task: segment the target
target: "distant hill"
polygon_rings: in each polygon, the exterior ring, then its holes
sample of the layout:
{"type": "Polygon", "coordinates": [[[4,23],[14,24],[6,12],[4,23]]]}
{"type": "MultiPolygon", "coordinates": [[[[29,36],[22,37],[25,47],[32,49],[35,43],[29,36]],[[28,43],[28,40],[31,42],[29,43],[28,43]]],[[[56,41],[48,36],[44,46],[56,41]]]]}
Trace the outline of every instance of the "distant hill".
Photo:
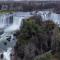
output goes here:
{"type": "Polygon", "coordinates": [[[30,11],[37,10],[50,9],[54,9],[54,11],[58,11],[59,10],[58,14],[60,11],[60,1],[27,1],[29,0],[25,1],[13,1],[9,0],[11,1],[7,1],[3,0],[5,1],[0,1],[0,10],[9,10],[22,11],[30,11]]]}

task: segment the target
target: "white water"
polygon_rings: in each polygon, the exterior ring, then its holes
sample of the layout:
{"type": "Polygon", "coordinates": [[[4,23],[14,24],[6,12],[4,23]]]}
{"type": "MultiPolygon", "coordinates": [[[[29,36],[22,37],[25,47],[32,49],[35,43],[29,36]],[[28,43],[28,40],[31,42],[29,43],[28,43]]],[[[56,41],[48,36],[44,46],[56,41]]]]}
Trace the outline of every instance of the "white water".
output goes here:
{"type": "MultiPolygon", "coordinates": [[[[1,28],[4,32],[0,37],[0,49],[3,53],[4,57],[3,60],[11,60],[10,57],[11,51],[14,46],[15,46],[16,40],[14,36],[13,35],[16,30],[20,30],[19,29],[22,24],[22,19],[26,19],[30,17],[30,16],[34,16],[29,13],[31,12],[17,12],[17,13],[10,15],[9,14],[5,15],[0,15],[0,30],[1,28]],[[10,21],[9,16],[12,16],[13,15],[12,21],[13,20],[11,25],[10,21]],[[11,37],[10,42],[7,41],[7,39],[10,35],[11,37]],[[7,42],[7,45],[4,45],[4,42],[7,42]],[[14,39],[14,40],[13,41],[13,39],[14,39]]],[[[54,12],[44,11],[40,11],[36,13],[39,15],[41,15],[42,19],[45,20],[52,20],[56,23],[60,24],[60,14],[52,13],[54,12]]]]}
{"type": "Polygon", "coordinates": [[[1,29],[5,32],[1,35],[0,36],[0,49],[4,56],[3,60],[12,60],[10,59],[11,57],[10,56],[12,48],[15,46],[16,40],[16,38],[12,35],[17,31],[15,30],[19,30],[21,25],[22,25],[22,19],[26,19],[30,17],[31,16],[33,16],[29,14],[31,13],[27,12],[18,12],[10,15],[8,14],[0,15],[0,29],[1,29]],[[11,37],[10,41],[7,40],[7,38],[8,38],[11,37]],[[13,16],[13,18],[11,20],[10,17],[13,16]],[[9,21],[14,20],[11,22],[9,21]],[[6,44],[7,42],[7,46],[6,44]],[[11,23],[12,23],[12,24],[11,25],[11,23]],[[14,40],[13,41],[13,39],[14,39],[14,40]]]}
{"type": "Polygon", "coordinates": [[[36,14],[41,15],[42,19],[45,20],[51,20],[58,24],[60,24],[60,14],[57,14],[51,11],[40,11],[36,14]]]}
{"type": "Polygon", "coordinates": [[[7,60],[11,60],[10,57],[10,53],[11,55],[12,48],[8,48],[7,51],[8,52],[3,52],[4,58],[4,60],[6,59],[7,60]]]}

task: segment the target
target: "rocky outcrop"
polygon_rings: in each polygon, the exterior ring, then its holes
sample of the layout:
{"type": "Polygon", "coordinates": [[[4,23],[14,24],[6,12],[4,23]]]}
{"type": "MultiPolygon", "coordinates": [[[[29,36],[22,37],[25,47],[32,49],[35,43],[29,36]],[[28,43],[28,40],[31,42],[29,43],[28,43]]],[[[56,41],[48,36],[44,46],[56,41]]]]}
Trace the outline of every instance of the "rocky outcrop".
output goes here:
{"type": "Polygon", "coordinates": [[[23,24],[23,25],[20,31],[18,31],[16,35],[17,39],[17,42],[15,47],[15,51],[16,55],[15,53],[17,59],[15,60],[34,60],[35,57],[49,51],[49,50],[53,50],[52,51],[54,54],[56,50],[56,40],[57,42],[56,36],[59,30],[57,26],[58,25],[55,25],[52,21],[48,21],[50,20],[43,22],[41,19],[40,21],[41,17],[40,18],[36,18],[36,15],[35,17],[34,15],[35,18],[31,18],[24,21],[23,24]]]}

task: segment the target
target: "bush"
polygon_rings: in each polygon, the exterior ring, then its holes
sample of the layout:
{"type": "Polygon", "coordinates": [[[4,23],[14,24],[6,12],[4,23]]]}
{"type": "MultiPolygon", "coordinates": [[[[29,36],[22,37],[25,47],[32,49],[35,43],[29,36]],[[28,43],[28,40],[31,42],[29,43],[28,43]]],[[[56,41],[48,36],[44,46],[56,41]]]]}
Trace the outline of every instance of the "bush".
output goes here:
{"type": "Polygon", "coordinates": [[[34,60],[51,60],[52,58],[52,54],[50,53],[47,54],[42,56],[40,54],[40,57],[34,60]]]}

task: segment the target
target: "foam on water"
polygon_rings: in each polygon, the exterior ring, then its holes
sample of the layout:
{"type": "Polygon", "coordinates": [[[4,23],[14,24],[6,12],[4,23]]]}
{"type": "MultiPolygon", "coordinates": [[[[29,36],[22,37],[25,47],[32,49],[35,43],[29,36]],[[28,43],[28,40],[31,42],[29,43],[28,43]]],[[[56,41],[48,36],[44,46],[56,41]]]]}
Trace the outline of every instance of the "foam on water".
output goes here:
{"type": "Polygon", "coordinates": [[[36,14],[40,15],[41,15],[41,16],[44,21],[47,20],[51,20],[56,23],[59,24],[60,24],[60,14],[57,14],[51,11],[40,11],[36,14]]]}

